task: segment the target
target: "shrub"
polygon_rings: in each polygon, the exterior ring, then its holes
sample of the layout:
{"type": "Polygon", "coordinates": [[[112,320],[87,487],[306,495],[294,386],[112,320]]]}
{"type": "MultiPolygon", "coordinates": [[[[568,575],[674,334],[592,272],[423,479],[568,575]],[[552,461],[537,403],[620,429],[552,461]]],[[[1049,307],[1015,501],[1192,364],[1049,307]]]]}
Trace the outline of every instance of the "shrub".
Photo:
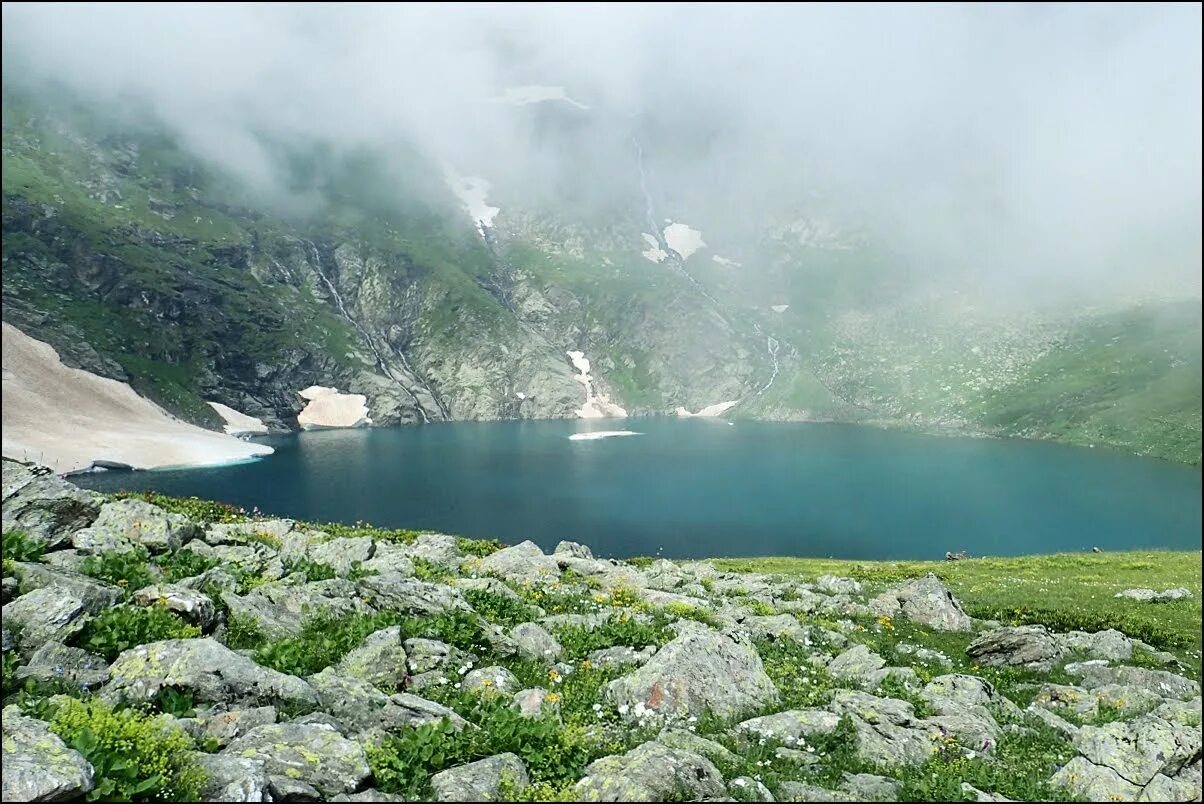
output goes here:
{"type": "Polygon", "coordinates": [[[26,532],[18,530],[5,531],[0,539],[2,543],[2,555],[4,561],[14,561],[31,562],[40,561],[46,547],[44,543],[30,536],[26,532]]]}
{"type": "Polygon", "coordinates": [[[338,577],[335,569],[329,565],[313,561],[307,558],[302,558],[284,566],[285,574],[303,573],[308,581],[315,581],[330,580],[338,577]]]}
{"type": "Polygon", "coordinates": [[[165,640],[191,638],[199,636],[201,632],[199,628],[188,624],[160,603],[149,607],[119,606],[107,610],[97,617],[89,621],[73,640],[80,647],[103,656],[111,662],[123,651],[143,644],[165,640]]]}
{"type": "Polygon", "coordinates": [[[218,559],[198,554],[188,549],[183,549],[156,559],[156,563],[163,572],[164,580],[171,583],[187,578],[198,576],[221,563],[218,559]]]}
{"type": "Polygon", "coordinates": [[[444,582],[455,575],[449,569],[444,566],[419,557],[415,557],[411,560],[414,566],[414,574],[417,579],[425,582],[436,583],[444,582]]]}
{"type": "Polygon", "coordinates": [[[257,621],[247,616],[231,614],[227,618],[223,640],[226,646],[233,650],[254,648],[264,644],[264,635],[257,621]]]}
{"type": "Polygon", "coordinates": [[[132,592],[155,583],[156,577],[149,568],[147,551],[140,546],[133,550],[122,552],[109,552],[86,557],[81,564],[80,571],[84,574],[113,584],[121,588],[127,598],[132,592]]]}
{"type": "Polygon", "coordinates": [[[117,710],[98,700],[80,701],[66,698],[58,704],[50,723],[51,730],[73,748],[81,753],[94,768],[96,788],[87,797],[92,800],[131,801],[159,800],[198,801],[206,776],[191,755],[193,741],[180,729],[168,727],[158,718],[131,709],[117,710]]]}
{"type": "MultiPolygon", "coordinates": [[[[341,617],[319,615],[306,620],[298,636],[279,640],[262,645],[255,655],[255,661],[262,665],[291,675],[304,676],[316,673],[340,660],[373,632],[402,623],[402,617],[391,612],[373,615],[358,614],[341,617]]],[[[239,624],[244,634],[253,633],[259,629],[239,624]]],[[[227,645],[231,643],[230,635],[227,635],[227,645]]]]}
{"type": "Polygon", "coordinates": [[[622,612],[593,629],[573,625],[556,628],[556,636],[569,657],[581,659],[591,651],[617,646],[626,646],[636,648],[652,645],[661,646],[674,636],[663,616],[646,621],[622,612]]]}
{"type": "Polygon", "coordinates": [[[510,627],[533,620],[535,613],[531,606],[508,596],[482,589],[468,589],[463,595],[477,613],[487,621],[510,627]]]}

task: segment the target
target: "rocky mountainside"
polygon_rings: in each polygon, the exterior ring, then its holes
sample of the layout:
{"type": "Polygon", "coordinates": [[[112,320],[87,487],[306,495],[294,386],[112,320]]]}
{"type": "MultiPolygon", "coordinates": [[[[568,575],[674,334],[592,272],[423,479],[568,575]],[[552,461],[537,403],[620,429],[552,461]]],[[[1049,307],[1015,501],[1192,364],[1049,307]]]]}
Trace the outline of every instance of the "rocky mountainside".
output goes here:
{"type": "Polygon", "coordinates": [[[35,466],[4,461],[4,800],[148,799],[226,801],[615,801],[726,800],[768,801],[1023,800],[1199,801],[1201,793],[1199,653],[1169,653],[1116,630],[1059,632],[1041,625],[1014,626],[974,617],[932,573],[900,582],[825,575],[814,579],[719,571],[706,562],[596,560],[587,546],[563,541],[550,556],[530,542],[508,547],[447,536],[264,519],[197,500],[109,498],[79,489],[35,466]]]}
{"type": "MultiPolygon", "coordinates": [[[[655,171],[657,148],[632,150],[629,203],[605,209],[524,197],[521,186],[492,186],[477,177],[451,177],[401,146],[389,154],[277,145],[273,150],[288,186],[285,198],[216,169],[148,120],[115,117],[56,93],[32,95],[4,89],[3,320],[56,348],[67,364],[125,382],[188,421],[220,429],[211,401],[262,420],[275,430],[296,428],[302,389],[318,385],[365,396],[373,425],[479,419],[665,414],[735,401],[727,415],[782,419],[859,421],[943,431],[1018,435],[1103,445],[1195,463],[1200,457],[1200,302],[1148,301],[1088,310],[994,308],[973,288],[921,282],[901,257],[854,226],[831,221],[817,202],[785,202],[778,218],[753,221],[667,219],[688,206],[655,171]],[[590,363],[588,397],[573,351],[590,363]]],[[[571,141],[575,123],[552,118],[546,135],[557,148],[571,141]]]]}

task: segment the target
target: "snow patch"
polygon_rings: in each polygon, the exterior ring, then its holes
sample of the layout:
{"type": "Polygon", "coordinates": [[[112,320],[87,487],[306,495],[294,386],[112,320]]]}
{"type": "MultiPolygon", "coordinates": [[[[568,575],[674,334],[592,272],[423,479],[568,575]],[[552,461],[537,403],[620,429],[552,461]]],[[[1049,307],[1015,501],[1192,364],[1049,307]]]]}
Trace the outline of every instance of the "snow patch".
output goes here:
{"type": "Polygon", "coordinates": [[[742,267],[742,263],[717,255],[713,255],[712,260],[718,264],[727,267],[742,267]]]}
{"type": "Polygon", "coordinates": [[[524,400],[528,397],[527,396],[524,392],[515,392],[515,396],[520,400],[524,400]]]}
{"type": "Polygon", "coordinates": [[[738,401],[727,401],[718,403],[702,408],[697,412],[693,413],[684,407],[678,407],[675,412],[678,417],[683,417],[687,418],[696,417],[716,417],[721,415],[738,404],[738,401]]]}
{"type": "Polygon", "coordinates": [[[358,394],[344,394],[333,388],[314,385],[297,393],[309,402],[298,416],[298,424],[305,430],[324,428],[342,428],[366,426],[371,424],[365,396],[358,394]]]}
{"type": "Polygon", "coordinates": [[[593,418],[626,417],[628,412],[620,406],[611,402],[608,396],[603,394],[594,395],[593,381],[590,375],[591,366],[590,362],[581,351],[568,351],[566,353],[579,373],[573,377],[585,387],[586,399],[582,407],[575,412],[579,418],[593,418]]]}
{"type": "Polygon", "coordinates": [[[685,224],[672,222],[663,229],[664,240],[671,249],[681,255],[682,259],[687,259],[699,249],[706,246],[702,239],[702,233],[685,224]]]}
{"type": "Polygon", "coordinates": [[[578,433],[568,436],[568,439],[573,441],[594,440],[616,437],[642,435],[642,433],[626,430],[620,430],[616,431],[600,431],[584,433],[578,433]]]}
{"type": "Polygon", "coordinates": [[[214,465],[256,458],[273,453],[273,448],[203,429],[177,419],[152,402],[138,395],[128,384],[63,365],[56,351],[49,345],[30,337],[5,321],[3,325],[2,450],[6,457],[37,462],[59,473],[87,470],[95,464],[143,469],[214,465]]]}
{"type": "Polygon", "coordinates": [[[788,309],[790,305],[788,304],[780,304],[776,305],[771,305],[770,309],[776,313],[781,313],[788,309]]]}
{"type": "Polygon", "coordinates": [[[458,176],[449,170],[445,172],[445,178],[452,191],[457,197],[480,231],[492,226],[494,219],[501,209],[487,204],[486,198],[492,186],[490,182],[483,178],[475,176],[458,176]]]}
{"type": "Polygon", "coordinates": [[[659,243],[653,234],[642,233],[642,236],[648,245],[648,249],[642,252],[643,256],[653,262],[658,264],[662,262],[668,257],[668,253],[661,249],[659,243]]]}
{"type": "Polygon", "coordinates": [[[570,97],[562,86],[539,85],[524,85],[520,86],[507,87],[501,96],[492,99],[496,102],[505,103],[512,105],[523,105],[553,101],[564,102],[583,110],[590,110],[589,106],[581,103],[570,97]]]}
{"type": "Polygon", "coordinates": [[[242,413],[221,403],[209,401],[208,405],[221,416],[225,423],[224,432],[230,435],[255,434],[266,434],[268,430],[267,426],[260,419],[242,413]]]}

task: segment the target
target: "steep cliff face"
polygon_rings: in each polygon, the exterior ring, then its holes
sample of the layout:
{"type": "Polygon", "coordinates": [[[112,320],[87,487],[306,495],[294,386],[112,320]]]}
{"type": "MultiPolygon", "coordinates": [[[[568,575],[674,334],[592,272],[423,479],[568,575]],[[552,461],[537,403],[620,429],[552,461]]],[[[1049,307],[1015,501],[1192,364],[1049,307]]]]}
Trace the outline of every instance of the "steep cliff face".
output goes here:
{"type": "Polygon", "coordinates": [[[219,402],[279,429],[293,429],[306,402],[297,392],[316,385],[365,396],[373,425],[580,415],[587,396],[569,352],[590,361],[590,390],[632,415],[669,414],[735,401],[725,416],[870,422],[933,429],[1060,438],[1199,462],[1200,436],[1199,303],[1075,314],[988,312],[964,294],[922,286],[869,236],[787,203],[780,217],[737,230],[722,220],[674,219],[654,202],[656,186],[633,151],[630,205],[590,214],[524,199],[513,187],[494,192],[480,177],[452,178],[416,157],[386,162],[372,154],[280,151],[292,189],[283,197],[258,192],[194,157],[155,126],[105,119],[93,109],[6,93],[4,101],[3,319],[55,347],[66,364],[125,382],[186,420],[219,430],[224,424],[207,402],[219,402]]]}

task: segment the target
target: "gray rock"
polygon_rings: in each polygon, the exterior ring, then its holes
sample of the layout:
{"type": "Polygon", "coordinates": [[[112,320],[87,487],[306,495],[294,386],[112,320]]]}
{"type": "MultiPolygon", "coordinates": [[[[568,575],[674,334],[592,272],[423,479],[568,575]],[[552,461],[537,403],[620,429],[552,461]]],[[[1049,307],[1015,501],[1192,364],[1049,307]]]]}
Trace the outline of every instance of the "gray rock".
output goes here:
{"type": "Polygon", "coordinates": [[[856,717],[872,725],[884,722],[899,726],[907,726],[915,721],[915,713],[913,705],[906,701],[890,698],[882,698],[862,692],[845,690],[838,690],[834,693],[830,708],[837,718],[849,715],[856,717]]]}
{"type": "Polygon", "coordinates": [[[740,760],[735,754],[722,745],[692,732],[680,729],[666,728],[657,737],[656,742],[667,747],[686,751],[704,757],[717,765],[731,765],[736,763],[740,760]]]}
{"type": "Polygon", "coordinates": [[[1097,658],[1117,661],[1131,659],[1133,652],[1133,642],[1121,632],[1114,629],[1093,633],[1074,631],[1064,634],[1062,638],[1067,650],[1085,653],[1093,658],[1097,658]]]}
{"type": "Polygon", "coordinates": [[[559,705],[555,699],[548,701],[549,691],[542,688],[528,688],[515,693],[510,707],[520,713],[523,717],[532,718],[538,718],[546,715],[559,713],[559,705]]]}
{"type": "Polygon", "coordinates": [[[1046,709],[1052,712],[1067,712],[1083,718],[1090,718],[1097,714],[1099,706],[1099,700],[1096,694],[1081,687],[1055,684],[1044,684],[1037,692],[1033,700],[1033,705],[1046,709]]]}
{"type": "Polygon", "coordinates": [[[111,680],[100,693],[108,700],[125,700],[134,704],[152,701],[163,687],[177,688],[192,694],[197,702],[223,703],[234,706],[285,705],[317,705],[317,696],[313,689],[301,679],[265,668],[234,652],[210,638],[160,641],[143,645],[121,653],[110,667],[111,680]]]}
{"type": "Polygon", "coordinates": [[[141,500],[131,498],[104,503],[91,526],[74,534],[71,541],[74,547],[84,553],[98,553],[112,551],[126,551],[139,544],[153,553],[177,551],[187,541],[199,535],[197,525],[183,515],[168,512],[159,507],[141,500]]]}
{"type": "Polygon", "coordinates": [[[332,802],[402,802],[407,801],[403,797],[382,792],[374,788],[350,794],[341,794],[334,796],[329,799],[332,802]]]}
{"type": "Polygon", "coordinates": [[[1088,662],[1072,666],[1067,664],[1066,671],[1071,674],[1079,676],[1083,687],[1093,689],[1109,685],[1138,686],[1154,692],[1165,698],[1190,699],[1200,695],[1200,685],[1192,680],[1166,671],[1126,666],[1114,667],[1088,662]]]}
{"type": "Polygon", "coordinates": [[[332,567],[339,577],[345,577],[357,566],[364,566],[374,555],[377,548],[376,542],[371,537],[358,537],[354,538],[337,538],[308,545],[307,556],[309,560],[332,567]]]}
{"type": "Polygon", "coordinates": [[[559,642],[545,629],[541,625],[534,623],[522,623],[511,630],[510,637],[514,642],[519,655],[524,658],[538,661],[553,662],[557,661],[563,653],[563,649],[559,642]]]}
{"type": "Polygon", "coordinates": [[[201,790],[201,796],[204,801],[267,802],[272,800],[269,791],[269,781],[263,761],[224,755],[194,752],[192,756],[206,773],[206,781],[201,790]]]}
{"type": "Polygon", "coordinates": [[[648,663],[631,673],[613,681],[607,687],[607,697],[618,706],[631,706],[630,716],[634,716],[637,703],[661,716],[673,718],[710,712],[720,718],[737,718],[776,703],[779,699],[779,693],[765,672],[761,659],[751,644],[736,636],[707,631],[683,635],[664,645],[648,663]]]}
{"type": "Polygon", "coordinates": [[[42,645],[30,655],[27,664],[18,668],[15,675],[20,680],[31,678],[43,681],[60,680],[69,682],[86,689],[96,689],[108,681],[108,665],[101,657],[79,648],[71,647],[52,641],[42,645]]]}
{"type": "Polygon", "coordinates": [[[453,568],[458,567],[463,559],[463,554],[455,537],[447,534],[425,533],[419,535],[415,541],[408,549],[412,556],[436,564],[453,568]]]}
{"type": "Polygon", "coordinates": [[[147,607],[154,605],[162,605],[198,626],[207,633],[216,623],[216,609],[211,598],[202,592],[176,584],[151,585],[135,592],[130,599],[132,604],[147,607]]]}
{"type": "Polygon", "coordinates": [[[402,643],[400,625],[373,632],[337,664],[339,674],[362,679],[382,690],[396,690],[402,687],[405,679],[408,659],[402,643]]]}
{"type": "Polygon", "coordinates": [[[44,587],[20,596],[2,607],[2,619],[9,626],[17,625],[16,640],[18,648],[23,652],[31,652],[50,641],[65,643],[73,635],[82,629],[88,615],[83,603],[64,589],[53,587],[44,587]]]}
{"type": "Polygon", "coordinates": [[[269,775],[269,790],[273,802],[317,802],[323,800],[319,791],[314,787],[303,781],[284,776],[269,775]]]}
{"type": "Polygon", "coordinates": [[[954,596],[936,575],[929,573],[925,577],[910,581],[876,598],[871,608],[877,613],[898,616],[936,630],[945,631],[967,631],[971,629],[971,620],[954,596]]]}
{"type": "Polygon", "coordinates": [[[381,611],[393,611],[416,616],[426,616],[454,610],[471,610],[459,590],[445,584],[429,583],[393,574],[366,577],[360,581],[360,596],[370,606],[381,611]]]}
{"type": "Polygon", "coordinates": [[[1013,800],[998,794],[984,792],[967,783],[962,783],[961,788],[963,794],[973,797],[972,800],[978,802],[1012,802],[1013,800]]]}
{"type": "Polygon", "coordinates": [[[781,761],[789,763],[799,767],[809,767],[819,764],[820,760],[814,753],[809,753],[803,750],[783,747],[776,747],[774,751],[775,758],[781,761]]]}
{"type": "Polygon", "coordinates": [[[2,516],[2,531],[19,530],[53,548],[66,544],[74,532],[90,525],[96,518],[104,499],[102,495],[81,489],[57,477],[47,468],[24,463],[4,458],[1,469],[3,489],[2,516]]]}
{"type": "Polygon", "coordinates": [[[799,782],[787,781],[778,785],[778,797],[779,801],[800,802],[855,802],[861,800],[853,794],[843,791],[833,791],[813,785],[799,782]]]}
{"type": "Polygon", "coordinates": [[[546,555],[542,551],[535,543],[528,540],[514,546],[505,548],[475,562],[475,571],[480,574],[492,574],[514,583],[529,583],[533,584],[554,580],[559,576],[560,571],[557,559],[546,555]]]}
{"type": "Polygon", "coordinates": [[[1171,723],[1197,728],[1201,727],[1201,698],[1197,697],[1189,701],[1166,700],[1154,709],[1150,714],[1163,719],[1171,723]]]}
{"type": "Polygon", "coordinates": [[[363,570],[382,574],[389,574],[412,578],[415,574],[415,566],[410,550],[402,546],[385,542],[377,542],[374,555],[360,566],[363,570]]]}
{"type": "MultiPolygon", "coordinates": [[[[419,674],[438,669],[446,669],[450,672],[462,667],[465,672],[477,661],[476,657],[459,649],[439,641],[421,638],[412,638],[404,641],[403,646],[407,656],[407,665],[411,674],[419,674]]],[[[455,675],[463,675],[456,671],[455,675]]]]}
{"type": "Polygon", "coordinates": [[[93,790],[93,768],[79,753],[71,749],[41,721],[23,716],[16,706],[5,707],[3,714],[2,797],[3,802],[20,801],[53,801],[75,799],[93,790]]]}
{"type": "Polygon", "coordinates": [[[754,638],[791,639],[800,644],[810,644],[810,638],[808,630],[802,626],[796,618],[788,614],[782,614],[774,616],[748,616],[740,623],[754,638]]]}
{"type": "Polygon", "coordinates": [[[1141,787],[1147,784],[1160,772],[1171,777],[1201,752],[1201,738],[1199,729],[1180,728],[1157,717],[1147,715],[1128,722],[1113,722],[1100,726],[1083,726],[1074,740],[1075,748],[1093,764],[1110,768],[1126,781],[1141,787]]]}
{"type": "Polygon", "coordinates": [[[885,722],[870,724],[858,718],[852,718],[855,731],[855,749],[858,757],[863,761],[884,766],[920,765],[931,756],[933,743],[924,730],[898,726],[885,722]]]}
{"type": "Polygon", "coordinates": [[[1092,801],[1134,801],[1140,792],[1141,788],[1125,780],[1111,768],[1094,764],[1084,756],[1075,756],[1050,779],[1050,785],[1083,800],[1092,801]]]}
{"type": "Polygon", "coordinates": [[[845,679],[857,679],[882,668],[885,664],[885,660],[864,645],[858,644],[835,657],[827,666],[828,672],[835,677],[845,679]]]}
{"type": "Polygon", "coordinates": [[[296,523],[289,519],[269,519],[236,523],[210,524],[200,538],[211,545],[227,545],[265,544],[277,550],[287,535],[294,530],[296,523]]]}
{"type": "Polygon", "coordinates": [[[275,723],[277,719],[276,709],[271,706],[263,706],[216,713],[203,718],[202,735],[216,741],[219,746],[227,745],[236,738],[260,726],[275,723]]]}
{"type": "Polygon", "coordinates": [[[881,776],[864,773],[853,774],[845,771],[842,775],[841,789],[848,792],[865,801],[897,801],[902,785],[896,780],[881,776]]]}
{"type": "Polygon", "coordinates": [[[967,652],[971,659],[981,664],[995,666],[1016,666],[1044,672],[1051,670],[1063,656],[1064,649],[1060,641],[1042,625],[998,628],[983,635],[969,645],[967,652]]]}
{"type": "Polygon", "coordinates": [[[594,558],[589,547],[575,542],[567,541],[560,541],[554,550],[553,555],[558,556],[568,556],[576,558],[591,560],[594,558]]]}
{"type": "Polygon", "coordinates": [[[916,661],[928,665],[938,665],[947,668],[952,666],[952,660],[941,652],[904,642],[896,646],[896,651],[901,655],[912,656],[916,661]]]}
{"type": "Polygon", "coordinates": [[[517,755],[509,753],[492,756],[472,763],[447,769],[431,776],[431,786],[437,801],[468,801],[489,802],[498,801],[505,785],[513,792],[521,791],[530,784],[526,768],[517,755]]]}
{"type": "Polygon", "coordinates": [[[518,689],[520,685],[514,674],[504,667],[494,665],[474,670],[464,676],[462,684],[465,691],[477,691],[490,694],[509,694],[518,689]]]}
{"type": "Polygon", "coordinates": [[[41,559],[42,563],[54,568],[78,573],[82,572],[83,565],[87,557],[71,547],[44,554],[41,559]]]}
{"type": "Polygon", "coordinates": [[[211,546],[200,540],[194,540],[187,545],[192,552],[217,560],[221,566],[236,568],[248,573],[262,575],[274,579],[281,577],[283,572],[275,550],[265,545],[256,543],[245,545],[223,545],[211,546]],[[273,570],[269,573],[268,566],[273,565],[273,570]]]}
{"type": "Polygon", "coordinates": [[[390,732],[447,719],[458,729],[466,723],[458,714],[443,706],[408,693],[387,695],[362,679],[341,675],[329,667],[307,679],[317,694],[320,706],[353,733],[362,733],[377,730],[390,732]]]}
{"type": "Polygon", "coordinates": [[[306,618],[314,616],[340,617],[355,614],[371,613],[371,608],[356,597],[356,585],[347,580],[339,578],[321,581],[307,582],[298,574],[280,581],[262,585],[246,596],[227,594],[223,596],[231,614],[253,621],[270,640],[298,635],[306,618]]]}
{"type": "Polygon", "coordinates": [[[268,776],[282,776],[302,781],[312,786],[324,797],[353,792],[362,787],[372,775],[363,748],[326,725],[286,723],[262,726],[235,740],[223,751],[223,755],[262,761],[268,776]]]}
{"type": "Polygon", "coordinates": [[[656,652],[655,646],[646,646],[637,650],[627,646],[617,646],[593,651],[586,658],[593,666],[601,668],[629,665],[641,666],[649,661],[656,652]]]}
{"type": "MultiPolygon", "coordinates": [[[[729,790],[734,796],[739,794],[740,798],[730,800],[745,801],[772,802],[776,800],[764,784],[754,778],[746,776],[740,776],[731,780],[728,785],[729,790]]],[[[709,801],[714,799],[703,799],[709,801]]]]}
{"type": "Polygon", "coordinates": [[[969,712],[988,720],[995,718],[1014,721],[1022,720],[1022,712],[1010,699],[998,693],[990,683],[978,677],[962,674],[948,674],[933,678],[920,693],[925,702],[937,713],[943,715],[957,715],[963,712],[969,712]]]}
{"type": "Polygon", "coordinates": [[[1063,736],[1072,740],[1078,734],[1078,727],[1043,707],[1036,704],[1031,704],[1026,711],[1063,736]]]}
{"type": "Polygon", "coordinates": [[[1146,802],[1187,802],[1200,800],[1201,790],[1199,782],[1194,782],[1180,778],[1171,778],[1159,773],[1145,787],[1136,800],[1146,802]]]}
{"type": "Polygon", "coordinates": [[[520,596],[504,582],[492,577],[479,577],[475,578],[453,578],[450,583],[457,588],[466,591],[470,590],[485,591],[515,601],[521,601],[520,596]]]}
{"type": "Polygon", "coordinates": [[[695,800],[707,797],[721,797],[727,793],[721,774],[708,759],[689,752],[667,747],[655,742],[648,742],[624,754],[601,758],[586,767],[586,776],[577,783],[575,791],[579,801],[622,801],[631,802],[677,800],[695,800]]]}
{"type": "Polygon", "coordinates": [[[830,594],[843,594],[848,595],[860,593],[861,589],[860,583],[852,579],[831,575],[823,575],[816,579],[814,587],[818,591],[830,594]]]}
{"type": "Polygon", "coordinates": [[[1117,598],[1126,598],[1142,602],[1167,602],[1175,600],[1190,598],[1192,595],[1191,591],[1185,588],[1171,588],[1161,592],[1146,588],[1128,589],[1113,595],[1117,598]]]}
{"type": "Polygon", "coordinates": [[[1105,685],[1096,688],[1091,692],[1096,698],[1100,707],[1116,710],[1124,717],[1144,713],[1154,709],[1162,703],[1163,699],[1157,692],[1136,685],[1105,685]]]}
{"type": "Polygon", "coordinates": [[[94,616],[119,603],[122,598],[122,591],[115,586],[89,577],[73,571],[30,562],[13,562],[9,565],[20,582],[20,588],[28,592],[38,589],[59,589],[67,592],[82,603],[86,612],[94,616]]]}
{"type": "Polygon", "coordinates": [[[750,719],[737,724],[734,728],[737,734],[744,734],[782,742],[791,745],[801,742],[805,742],[805,738],[814,734],[826,734],[835,729],[839,722],[839,716],[830,712],[818,710],[790,710],[782,712],[750,719]]]}

